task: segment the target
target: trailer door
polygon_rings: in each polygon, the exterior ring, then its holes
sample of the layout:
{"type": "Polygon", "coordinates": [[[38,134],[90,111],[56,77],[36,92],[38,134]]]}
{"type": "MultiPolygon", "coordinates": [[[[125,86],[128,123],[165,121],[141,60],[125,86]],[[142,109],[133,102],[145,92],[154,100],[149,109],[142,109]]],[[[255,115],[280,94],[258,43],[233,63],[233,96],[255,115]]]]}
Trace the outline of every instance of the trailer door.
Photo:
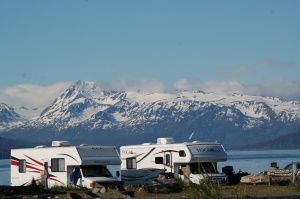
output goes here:
{"type": "Polygon", "coordinates": [[[165,164],[167,168],[167,172],[169,167],[170,168],[170,172],[173,172],[173,168],[172,157],[172,153],[170,152],[165,152],[165,164]]]}

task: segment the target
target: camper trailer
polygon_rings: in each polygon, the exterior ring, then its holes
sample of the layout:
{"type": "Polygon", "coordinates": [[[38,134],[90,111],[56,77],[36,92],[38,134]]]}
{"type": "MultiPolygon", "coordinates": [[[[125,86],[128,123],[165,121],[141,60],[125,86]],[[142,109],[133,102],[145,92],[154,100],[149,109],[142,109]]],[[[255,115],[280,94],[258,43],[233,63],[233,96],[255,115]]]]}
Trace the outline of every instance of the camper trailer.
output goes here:
{"type": "Polygon", "coordinates": [[[108,182],[119,182],[118,177],[119,171],[112,175],[107,166],[112,165],[120,165],[121,161],[118,152],[114,146],[93,146],[89,145],[71,146],[68,141],[53,141],[51,147],[42,146],[38,146],[34,148],[14,149],[11,150],[11,186],[24,186],[29,185],[33,182],[37,183],[41,183],[50,188],[54,186],[80,186],[88,188],[93,188],[97,183],[108,182]]]}
{"type": "Polygon", "coordinates": [[[170,137],[166,138],[158,138],[156,143],[145,143],[140,145],[122,146],[120,148],[120,156],[122,161],[121,168],[121,173],[122,181],[124,181],[124,185],[129,185],[152,184],[152,179],[157,178],[161,173],[168,174],[171,176],[180,178],[186,182],[190,182],[198,184],[203,180],[209,180],[216,183],[223,184],[227,184],[228,180],[226,175],[217,171],[217,162],[227,160],[227,154],[220,143],[192,141],[194,142],[175,143],[174,139],[170,137]]]}

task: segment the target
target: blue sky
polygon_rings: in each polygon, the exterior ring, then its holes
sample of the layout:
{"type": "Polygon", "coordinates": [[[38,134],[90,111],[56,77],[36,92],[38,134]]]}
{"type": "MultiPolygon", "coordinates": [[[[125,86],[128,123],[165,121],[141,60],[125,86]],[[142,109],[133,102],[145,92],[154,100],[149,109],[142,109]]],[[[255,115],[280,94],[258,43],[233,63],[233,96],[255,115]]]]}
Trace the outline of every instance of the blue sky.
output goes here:
{"type": "Polygon", "coordinates": [[[126,1],[64,0],[59,1],[3,0],[0,3],[0,64],[1,68],[0,89],[11,87],[21,84],[29,84],[47,86],[60,82],[90,81],[107,82],[115,81],[114,87],[121,83],[131,84],[139,84],[143,83],[147,86],[188,88],[192,85],[204,85],[214,87],[238,87],[253,94],[265,94],[276,95],[290,99],[300,99],[300,1],[296,0],[207,1],[157,0],[146,1],[130,0],[126,1]]]}

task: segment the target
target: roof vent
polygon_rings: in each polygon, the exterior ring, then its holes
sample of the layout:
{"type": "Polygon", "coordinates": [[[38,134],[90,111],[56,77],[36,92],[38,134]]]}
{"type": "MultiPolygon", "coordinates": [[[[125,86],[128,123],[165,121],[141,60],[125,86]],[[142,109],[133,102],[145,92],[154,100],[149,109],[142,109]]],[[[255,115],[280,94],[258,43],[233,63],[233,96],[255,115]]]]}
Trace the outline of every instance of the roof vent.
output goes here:
{"type": "Polygon", "coordinates": [[[57,147],[70,146],[70,145],[69,141],[52,141],[52,147],[57,147]]]}
{"type": "Polygon", "coordinates": [[[46,146],[44,145],[40,145],[35,147],[33,148],[46,148],[46,146]]]}
{"type": "Polygon", "coordinates": [[[152,143],[144,143],[141,145],[152,145],[152,143]]]}
{"type": "Polygon", "coordinates": [[[174,139],[171,137],[166,137],[164,138],[157,138],[157,144],[171,144],[175,143],[174,139]]]}
{"type": "Polygon", "coordinates": [[[200,143],[200,141],[194,141],[191,143],[200,143]]]}

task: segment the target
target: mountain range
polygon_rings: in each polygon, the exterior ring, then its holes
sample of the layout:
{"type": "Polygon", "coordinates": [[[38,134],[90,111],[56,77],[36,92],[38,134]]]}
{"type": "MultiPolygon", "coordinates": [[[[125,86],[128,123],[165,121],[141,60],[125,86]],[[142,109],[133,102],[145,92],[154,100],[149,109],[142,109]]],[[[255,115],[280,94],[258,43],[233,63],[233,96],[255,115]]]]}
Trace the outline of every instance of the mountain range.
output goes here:
{"type": "Polygon", "coordinates": [[[233,149],[242,147],[259,142],[268,141],[289,133],[300,131],[300,101],[287,101],[272,97],[243,95],[235,93],[231,94],[216,93],[203,91],[171,90],[156,92],[147,92],[142,90],[130,91],[123,91],[105,90],[93,82],[84,82],[78,81],[59,96],[50,104],[46,104],[37,116],[28,118],[33,112],[25,107],[12,107],[8,104],[0,103],[0,137],[29,141],[44,142],[52,140],[68,140],[73,144],[82,144],[82,143],[119,146],[130,144],[138,144],[146,142],[156,142],[156,137],[174,137],[177,142],[192,140],[220,142],[227,148],[233,149]],[[17,111],[22,109],[22,114],[17,111]],[[26,110],[30,113],[26,116],[26,110]]]}

